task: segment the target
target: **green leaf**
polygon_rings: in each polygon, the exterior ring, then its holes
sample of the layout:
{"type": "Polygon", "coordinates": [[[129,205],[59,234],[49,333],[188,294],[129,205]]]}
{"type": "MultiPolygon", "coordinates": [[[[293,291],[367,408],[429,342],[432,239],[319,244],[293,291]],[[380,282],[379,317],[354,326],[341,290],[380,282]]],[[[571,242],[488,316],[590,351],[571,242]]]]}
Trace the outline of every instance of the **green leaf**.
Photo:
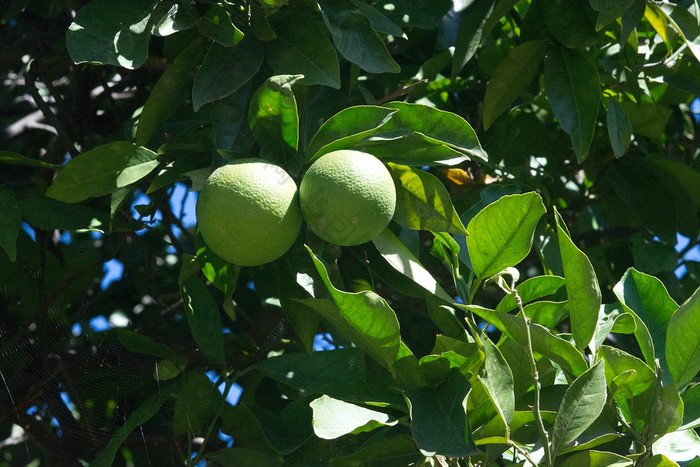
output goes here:
{"type": "Polygon", "coordinates": [[[139,0],[93,0],[78,10],[66,34],[66,47],[74,63],[93,62],[120,66],[130,69],[139,68],[145,61],[148,54],[148,43],[150,38],[154,9],[158,2],[146,2],[139,0]]]}
{"type": "Polygon", "coordinates": [[[173,358],[162,360],[155,363],[155,366],[152,377],[160,384],[160,382],[170,380],[178,376],[186,369],[188,362],[187,356],[178,355],[173,358]]]}
{"type": "Polygon", "coordinates": [[[539,301],[528,304],[524,307],[525,315],[532,320],[532,322],[539,324],[549,329],[555,329],[557,325],[569,315],[568,305],[567,301],[560,302],[544,301],[539,301]]]}
{"type": "Polygon", "coordinates": [[[144,105],[138,121],[135,138],[136,145],[145,145],[164,121],[185,102],[187,97],[184,92],[188,83],[190,82],[189,73],[200,63],[204,45],[203,41],[195,40],[181,52],[156,83],[144,105]]]}
{"type": "Polygon", "coordinates": [[[465,457],[477,454],[466,413],[466,400],[471,390],[471,384],[457,369],[453,369],[446,380],[434,388],[422,387],[411,389],[403,392],[410,409],[411,428],[415,442],[424,455],[431,456],[436,454],[448,457],[465,457]]]}
{"type": "Polygon", "coordinates": [[[234,47],[245,35],[233,24],[227,10],[218,5],[212,5],[203,16],[199,19],[199,31],[205,36],[211,39],[217,43],[225,47],[234,47]]]}
{"type": "MultiPolygon", "coordinates": [[[[519,284],[516,289],[521,299],[523,304],[552,295],[560,289],[566,283],[563,277],[552,275],[546,275],[544,276],[536,276],[526,280],[519,284]]],[[[502,311],[506,312],[514,309],[518,306],[513,294],[508,294],[502,299],[496,307],[496,311],[502,311]]]]}
{"type": "Polygon", "coordinates": [[[131,413],[124,423],[116,430],[105,448],[95,460],[90,463],[90,467],[108,467],[113,465],[114,458],[121,445],[133,430],[142,425],[152,418],[158,411],[165,400],[165,393],[162,395],[159,393],[150,396],[144,403],[131,413]]]}
{"type": "Polygon", "coordinates": [[[679,465],[691,467],[696,467],[698,457],[697,453],[700,452],[700,438],[694,430],[684,430],[670,433],[655,442],[652,447],[652,451],[657,455],[664,455],[666,459],[679,465]]]}
{"type": "Polygon", "coordinates": [[[645,14],[646,6],[646,0],[635,0],[631,7],[625,12],[621,18],[621,32],[619,40],[619,44],[624,47],[633,31],[634,31],[645,14]]]}
{"type": "Polygon", "coordinates": [[[670,372],[677,387],[681,388],[694,379],[700,369],[700,287],[688,298],[669,319],[666,334],[666,361],[670,372]]]}
{"type": "Polygon", "coordinates": [[[53,170],[60,169],[60,165],[47,162],[41,160],[33,159],[11,151],[0,151],[0,163],[16,165],[22,165],[32,167],[37,167],[51,169],[53,170]]]}
{"type": "Polygon", "coordinates": [[[549,50],[545,58],[544,86],[550,104],[556,117],[563,129],[570,136],[579,164],[587,157],[592,143],[601,93],[600,86],[600,78],[596,67],[582,51],[562,48],[554,48],[549,50]]]}
{"type": "Polygon", "coordinates": [[[331,462],[332,467],[384,467],[388,465],[413,465],[425,459],[417,448],[411,436],[398,434],[387,439],[374,442],[366,446],[352,454],[340,457],[332,457],[331,462]]]}
{"type": "Polygon", "coordinates": [[[630,467],[634,465],[634,461],[628,458],[612,452],[591,450],[578,453],[568,457],[562,462],[556,465],[560,467],[630,467]]]}
{"type": "Polygon", "coordinates": [[[275,467],[280,466],[282,462],[279,457],[274,456],[269,453],[246,447],[233,447],[226,448],[213,452],[207,454],[206,457],[217,465],[244,467],[257,467],[263,465],[271,467],[275,467]]]}
{"type": "Polygon", "coordinates": [[[129,185],[143,178],[156,168],[159,164],[156,153],[146,148],[122,141],[116,141],[99,146],[77,156],[68,162],[59,172],[53,183],[46,192],[46,196],[61,201],[71,203],[77,203],[92,197],[99,197],[113,192],[118,189],[129,185]]]}
{"type": "Polygon", "coordinates": [[[497,117],[507,110],[516,98],[527,88],[539,71],[547,49],[545,41],[538,40],[525,42],[512,49],[504,59],[499,63],[495,73],[487,85],[484,97],[483,122],[484,129],[488,130],[497,117]]]}
{"type": "Polygon", "coordinates": [[[372,151],[368,151],[386,160],[396,163],[408,165],[435,165],[422,162],[405,162],[407,157],[399,152],[392,156],[393,142],[399,142],[404,138],[414,135],[411,145],[420,144],[424,147],[441,146],[457,151],[449,158],[456,160],[442,162],[436,157],[433,162],[454,164],[470,158],[465,156],[460,157],[460,152],[486,161],[488,157],[482,148],[475,132],[471,126],[466,120],[454,113],[437,109],[426,105],[400,102],[390,102],[382,106],[386,108],[395,108],[399,110],[378,132],[371,136],[367,142],[373,142],[372,147],[377,146],[377,150],[383,150],[381,157],[372,151]]]}
{"type": "Polygon", "coordinates": [[[661,387],[657,395],[656,388],[651,388],[647,393],[655,397],[646,404],[642,401],[644,415],[650,414],[644,418],[645,425],[649,425],[653,421],[653,429],[649,429],[650,439],[655,441],[667,434],[675,431],[681,426],[683,417],[683,402],[674,384],[661,387]]]}
{"type": "Polygon", "coordinates": [[[383,9],[387,16],[395,22],[403,27],[409,27],[423,29],[433,29],[439,26],[440,21],[450,9],[453,5],[451,0],[380,0],[374,3],[375,7],[379,9],[383,9]]]}
{"type": "Polygon", "coordinates": [[[681,395],[683,402],[684,409],[683,416],[683,425],[679,428],[680,430],[696,428],[700,425],[700,384],[695,384],[687,388],[681,395]]]}
{"type": "Polygon", "coordinates": [[[575,246],[569,235],[562,217],[555,208],[555,213],[560,252],[563,266],[570,311],[571,331],[577,348],[582,349],[589,345],[595,332],[599,313],[602,301],[602,297],[594,269],[587,256],[575,246]]]}
{"type": "Polygon", "coordinates": [[[507,426],[511,423],[515,407],[514,384],[513,376],[510,368],[507,362],[499,350],[484,333],[481,337],[485,357],[482,369],[477,374],[479,379],[487,391],[490,398],[507,426]]]}
{"type": "Polygon", "coordinates": [[[333,38],[336,48],[341,55],[364,70],[371,73],[396,73],[400,72],[400,66],[395,62],[382,40],[372,27],[369,19],[362,9],[358,9],[350,0],[337,0],[329,1],[319,1],[324,21],[333,38]]]}
{"type": "Polygon", "coordinates": [[[195,10],[190,3],[184,0],[179,0],[169,5],[161,3],[158,8],[164,7],[171,7],[161,18],[157,20],[153,27],[153,34],[160,37],[168,36],[177,32],[186,30],[195,27],[197,19],[195,10]]]}
{"type": "Polygon", "coordinates": [[[300,300],[313,308],[334,325],[345,337],[354,342],[382,365],[391,370],[393,368],[399,352],[400,342],[400,336],[399,323],[394,312],[384,299],[372,291],[365,291],[354,293],[343,292],[334,287],[331,283],[325,265],[307,248],[316,268],[332,297],[335,304],[323,299],[308,300],[300,300]]]}
{"type": "Polygon", "coordinates": [[[357,383],[366,384],[365,377],[365,364],[363,355],[359,349],[350,347],[351,348],[339,348],[322,352],[286,354],[268,358],[256,365],[257,369],[274,379],[302,391],[322,391],[330,386],[340,387],[345,386],[349,387],[357,383]]]}
{"type": "Polygon", "coordinates": [[[261,147],[263,154],[279,162],[283,162],[280,158],[288,160],[296,153],[298,147],[299,133],[299,119],[296,100],[291,86],[302,77],[298,75],[281,75],[269,78],[261,85],[252,97],[248,114],[250,127],[256,140],[261,147]]]}
{"type": "Polygon", "coordinates": [[[481,41],[482,33],[485,24],[494,8],[495,0],[482,1],[471,3],[461,14],[461,19],[458,33],[453,56],[452,68],[450,76],[452,81],[456,79],[466,64],[472,57],[476,51],[481,41]]]}
{"type": "Polygon", "coordinates": [[[697,60],[700,61],[700,26],[696,17],[691,14],[687,9],[677,5],[665,5],[658,9],[665,14],[667,19],[681,37],[685,44],[697,60]]]}
{"type": "Polygon", "coordinates": [[[221,395],[212,381],[201,371],[193,370],[183,375],[173,410],[172,417],[172,428],[174,436],[186,435],[191,436],[203,436],[211,419],[215,414],[223,401],[221,395]]]}
{"type": "Polygon", "coordinates": [[[337,150],[347,148],[367,137],[383,126],[398,110],[376,106],[352,106],[341,111],[325,121],[309,142],[306,152],[308,163],[325,154],[337,150]]]}
{"type": "Polygon", "coordinates": [[[107,214],[99,212],[80,204],[73,204],[65,203],[48,198],[30,198],[19,200],[22,215],[27,222],[34,227],[44,230],[51,230],[56,229],[74,231],[100,231],[107,230],[108,220],[107,214]]]}
{"type": "Polygon", "coordinates": [[[556,38],[561,43],[568,48],[577,48],[582,49],[594,45],[597,40],[595,25],[591,14],[593,11],[587,3],[583,1],[578,1],[572,2],[568,0],[551,0],[546,3],[547,5],[544,11],[545,21],[548,29],[556,38]]]}
{"type": "MultiPolygon", "coordinates": [[[[580,375],[586,371],[588,366],[582,354],[568,341],[556,336],[543,326],[532,323],[531,328],[531,338],[533,351],[555,362],[566,371],[576,376],[580,375]]],[[[516,316],[473,305],[457,305],[473,312],[487,321],[522,346],[527,345],[527,336],[524,322],[522,316],[516,316]]]]}
{"type": "Polygon", "coordinates": [[[451,304],[452,299],[437,282],[430,272],[425,269],[419,261],[403,243],[392,233],[390,229],[385,229],[380,235],[372,240],[373,243],[384,259],[396,270],[410,279],[430,293],[451,304]]]}
{"type": "Polygon", "coordinates": [[[589,0],[591,7],[595,10],[599,12],[596,24],[596,31],[599,31],[617,19],[623,16],[636,0],[589,0]]]}
{"type": "Polygon", "coordinates": [[[373,6],[358,0],[352,0],[352,3],[361,10],[363,11],[369,20],[372,27],[376,32],[393,36],[397,38],[401,37],[405,39],[407,38],[402,29],[391,20],[384,15],[373,6]]]}
{"type": "Polygon", "coordinates": [[[620,349],[613,347],[602,345],[598,351],[599,358],[603,359],[605,363],[605,370],[606,378],[612,394],[619,400],[626,400],[641,394],[654,384],[656,383],[656,376],[653,369],[641,360],[620,349]],[[618,380],[616,384],[612,384],[619,375],[631,371],[624,381],[618,380]]]}
{"type": "Polygon", "coordinates": [[[156,341],[149,336],[125,329],[116,329],[115,331],[123,347],[131,352],[149,355],[163,359],[174,358],[177,354],[170,346],[156,341]]]}
{"type": "Polygon", "coordinates": [[[179,276],[180,290],[182,296],[185,313],[193,337],[205,357],[216,366],[222,369],[225,365],[225,359],[223,335],[221,318],[218,306],[204,284],[196,275],[200,268],[196,258],[186,254],[183,258],[183,265],[179,276]]]}
{"type": "Polygon", "coordinates": [[[540,218],[546,211],[540,195],[535,192],[530,192],[525,194],[504,196],[484,208],[470,221],[467,227],[468,234],[467,243],[473,270],[479,280],[484,280],[502,271],[506,268],[514,266],[524,259],[531,249],[535,228],[540,218]]]}
{"type": "Polygon", "coordinates": [[[195,78],[192,93],[193,107],[196,112],[205,104],[229,96],[238,90],[258,72],[263,62],[264,56],[262,43],[258,39],[246,37],[234,47],[225,47],[213,42],[195,78]]]}
{"type": "MultiPolygon", "coordinates": [[[[678,308],[678,304],[671,298],[663,283],[655,277],[640,272],[633,268],[629,268],[621,279],[614,287],[613,291],[625,310],[633,312],[644,324],[649,333],[653,344],[649,346],[639,343],[647,364],[653,365],[657,357],[665,376],[669,377],[665,354],[667,331],[669,321],[678,308]]],[[[639,338],[644,338],[643,333],[639,338]]]]}
{"type": "Polygon", "coordinates": [[[608,107],[607,116],[608,134],[615,157],[619,158],[623,156],[630,144],[632,135],[632,125],[624,110],[615,99],[610,99],[608,107]]]}
{"type": "Polygon", "coordinates": [[[264,409],[257,404],[250,407],[259,422],[266,440],[274,450],[284,455],[291,454],[313,436],[313,428],[312,409],[310,405],[310,397],[304,397],[291,402],[279,411],[275,411],[264,409]]]}
{"type": "Polygon", "coordinates": [[[407,166],[387,163],[396,186],[397,202],[393,219],[403,227],[415,230],[428,230],[463,235],[468,234],[456,213],[447,189],[437,177],[423,170],[407,166]]]}
{"type": "Polygon", "coordinates": [[[396,425],[397,419],[383,412],[369,409],[324,395],[310,403],[313,413],[313,430],[317,437],[324,439],[336,439],[347,434],[355,434],[373,430],[381,426],[391,426],[396,425]]]}
{"type": "Polygon", "coordinates": [[[600,414],[605,404],[607,396],[605,373],[605,365],[600,361],[574,380],[567,390],[561,403],[551,431],[551,445],[552,455],[556,456],[571,443],[591,425],[600,414]]]}
{"type": "Polygon", "coordinates": [[[326,36],[327,32],[323,23],[300,9],[290,9],[285,16],[273,15],[273,23],[276,39],[266,44],[266,59],[271,68],[279,75],[305,75],[300,83],[306,85],[324,85],[338,90],[341,84],[338,58],[332,43],[326,36]]]}
{"type": "Polygon", "coordinates": [[[12,192],[4,189],[0,189],[0,245],[5,251],[11,261],[15,262],[17,253],[17,238],[21,227],[22,215],[19,205],[12,192]]]}

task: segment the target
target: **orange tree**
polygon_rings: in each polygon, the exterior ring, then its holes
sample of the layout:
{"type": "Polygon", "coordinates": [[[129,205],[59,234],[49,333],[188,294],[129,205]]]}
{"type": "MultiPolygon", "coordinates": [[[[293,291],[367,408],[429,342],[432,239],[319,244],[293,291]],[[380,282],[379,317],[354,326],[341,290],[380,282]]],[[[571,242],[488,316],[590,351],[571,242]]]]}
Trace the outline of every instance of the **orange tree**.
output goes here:
{"type": "Polygon", "coordinates": [[[565,465],[698,465],[700,413],[700,279],[699,256],[700,160],[693,100],[700,92],[700,9],[696,1],[584,0],[294,0],[8,0],[0,8],[0,109],[0,465],[565,465]],[[284,168],[299,185],[308,166],[325,154],[342,148],[369,153],[385,163],[396,189],[396,204],[391,224],[368,243],[342,247],[323,241],[304,224],[292,247],[273,263],[243,267],[225,262],[207,247],[192,219],[194,197],[214,169],[239,158],[260,158],[284,168]]]}

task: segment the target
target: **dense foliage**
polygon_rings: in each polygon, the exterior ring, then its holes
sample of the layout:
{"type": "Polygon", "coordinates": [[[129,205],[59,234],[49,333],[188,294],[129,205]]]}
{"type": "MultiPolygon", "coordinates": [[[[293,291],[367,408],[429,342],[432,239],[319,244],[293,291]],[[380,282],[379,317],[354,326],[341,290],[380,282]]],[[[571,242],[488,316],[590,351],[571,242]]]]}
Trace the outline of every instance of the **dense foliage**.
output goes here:
{"type": "Polygon", "coordinates": [[[700,379],[700,154],[693,100],[700,92],[700,6],[697,1],[595,0],[149,0],[10,0],[0,3],[0,341],[0,465],[478,465],[700,466],[700,379]],[[307,167],[321,155],[344,147],[369,152],[388,164],[399,199],[391,225],[371,243],[343,248],[324,242],[306,228],[283,258],[261,267],[240,267],[226,263],[207,249],[191,220],[193,199],[208,175],[218,166],[242,157],[261,157],[286,168],[299,184],[307,167]],[[232,405],[231,388],[242,394],[232,405]]]}

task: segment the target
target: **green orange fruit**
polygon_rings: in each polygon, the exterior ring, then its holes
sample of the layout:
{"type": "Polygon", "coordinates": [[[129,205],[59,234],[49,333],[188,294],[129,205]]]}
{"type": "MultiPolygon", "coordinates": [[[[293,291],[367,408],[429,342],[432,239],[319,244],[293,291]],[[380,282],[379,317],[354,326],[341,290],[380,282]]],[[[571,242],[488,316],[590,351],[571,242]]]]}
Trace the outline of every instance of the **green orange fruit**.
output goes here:
{"type": "Polygon", "coordinates": [[[302,218],[299,205],[297,185],[283,168],[260,159],[246,158],[216,169],[207,179],[200,193],[196,208],[198,227],[207,246],[216,254],[227,261],[242,266],[254,266],[271,262],[283,255],[293,244],[301,228],[302,218]]]}
{"type": "Polygon", "coordinates": [[[371,154],[352,150],[338,150],[324,155],[314,161],[302,178],[299,191],[303,216],[311,230],[317,235],[328,242],[343,246],[357,245],[370,241],[378,235],[387,227],[393,216],[396,204],[396,191],[390,172],[382,162],[371,154]]]}

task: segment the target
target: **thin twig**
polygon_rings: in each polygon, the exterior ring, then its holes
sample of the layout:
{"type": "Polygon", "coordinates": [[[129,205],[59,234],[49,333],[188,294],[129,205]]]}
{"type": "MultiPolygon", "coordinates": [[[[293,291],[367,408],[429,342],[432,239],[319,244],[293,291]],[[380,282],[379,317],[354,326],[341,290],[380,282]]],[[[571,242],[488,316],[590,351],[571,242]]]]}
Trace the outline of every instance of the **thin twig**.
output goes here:
{"type": "Polygon", "coordinates": [[[529,318],[525,314],[521,298],[514,287],[512,293],[517,303],[525,324],[527,342],[526,349],[528,354],[531,370],[531,374],[535,384],[535,400],[534,407],[532,408],[537,424],[544,450],[545,461],[547,466],[552,466],[552,458],[549,443],[549,437],[544,425],[543,420],[541,415],[540,400],[541,385],[532,347],[532,342],[530,326],[531,322],[529,318]]]}

